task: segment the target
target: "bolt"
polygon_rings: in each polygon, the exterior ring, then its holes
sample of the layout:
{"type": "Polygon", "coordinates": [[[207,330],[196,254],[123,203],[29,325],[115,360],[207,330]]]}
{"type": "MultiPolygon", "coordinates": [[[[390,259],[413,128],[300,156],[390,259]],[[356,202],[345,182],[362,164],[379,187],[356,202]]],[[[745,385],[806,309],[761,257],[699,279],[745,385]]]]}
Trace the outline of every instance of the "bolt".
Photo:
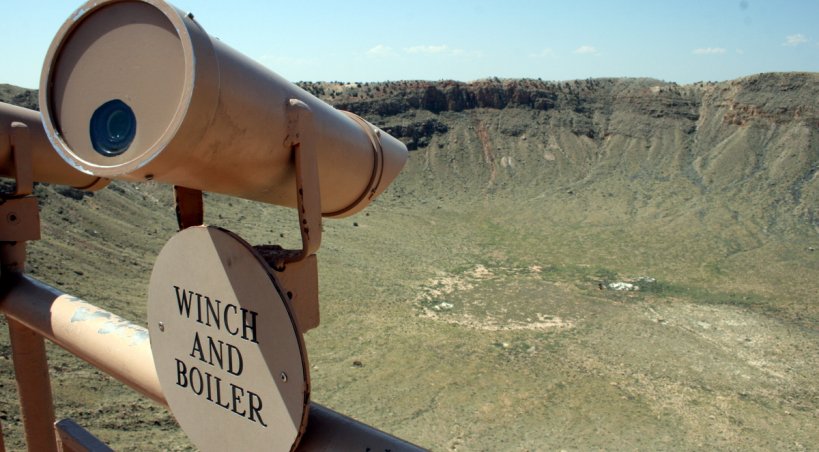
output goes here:
{"type": "Polygon", "coordinates": [[[165,327],[163,322],[159,322],[158,325],[160,331],[164,333],[165,327]]]}
{"type": "Polygon", "coordinates": [[[281,372],[280,377],[282,381],[286,383],[288,378],[286,373],[285,372],[281,372]]]}
{"type": "Polygon", "coordinates": [[[7,220],[11,223],[18,223],[18,219],[19,220],[16,214],[17,213],[12,212],[7,215],[7,220]]]}

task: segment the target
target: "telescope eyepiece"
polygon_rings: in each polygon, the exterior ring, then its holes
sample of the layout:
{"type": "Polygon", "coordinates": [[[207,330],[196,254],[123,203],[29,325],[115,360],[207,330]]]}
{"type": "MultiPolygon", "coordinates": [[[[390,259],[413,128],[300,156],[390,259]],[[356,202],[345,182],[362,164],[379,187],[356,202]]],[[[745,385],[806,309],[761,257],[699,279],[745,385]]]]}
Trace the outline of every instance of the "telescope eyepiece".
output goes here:
{"type": "Polygon", "coordinates": [[[115,157],[125,152],[134,140],[137,124],[133,110],[122,100],[116,99],[106,102],[95,110],[90,121],[90,136],[93,147],[99,154],[108,157],[115,157]]]}

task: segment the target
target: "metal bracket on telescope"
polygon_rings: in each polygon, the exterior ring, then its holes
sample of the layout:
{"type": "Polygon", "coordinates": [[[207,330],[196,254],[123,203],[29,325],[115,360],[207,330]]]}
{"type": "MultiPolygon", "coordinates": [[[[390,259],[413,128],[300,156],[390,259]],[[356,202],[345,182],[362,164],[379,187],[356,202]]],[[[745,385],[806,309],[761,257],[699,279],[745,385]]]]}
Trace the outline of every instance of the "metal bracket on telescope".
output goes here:
{"type": "Polygon", "coordinates": [[[204,219],[203,194],[201,190],[193,189],[175,185],[174,187],[176,210],[177,219],[180,231],[189,227],[203,225],[204,219]]]}
{"type": "Polygon", "coordinates": [[[0,242],[22,242],[40,239],[40,230],[39,211],[36,198],[32,196],[33,190],[33,179],[32,160],[29,144],[29,131],[27,125],[19,122],[13,122],[11,125],[10,144],[13,163],[13,176],[15,180],[14,192],[2,194],[0,198],[0,242]]]}
{"type": "Polygon", "coordinates": [[[282,264],[295,263],[303,260],[314,254],[320,248],[322,227],[321,221],[321,204],[318,169],[315,146],[312,142],[313,132],[312,112],[304,102],[296,99],[290,99],[288,105],[288,136],[287,140],[294,156],[295,163],[299,222],[302,240],[302,249],[300,253],[284,257],[282,264]]]}
{"type": "Polygon", "coordinates": [[[290,99],[287,104],[288,134],[284,144],[291,149],[295,165],[297,205],[302,244],[302,250],[288,250],[276,245],[263,245],[254,247],[276,272],[276,277],[287,291],[286,295],[291,306],[296,313],[297,322],[301,331],[305,332],[319,326],[318,276],[316,252],[320,246],[322,229],[322,218],[317,157],[313,139],[314,132],[312,112],[305,103],[297,99],[290,99]]]}
{"type": "MultiPolygon", "coordinates": [[[[283,145],[291,150],[295,166],[297,205],[300,231],[302,240],[302,248],[298,250],[285,249],[278,245],[258,245],[253,247],[275,272],[274,275],[283,288],[289,305],[296,314],[297,321],[300,331],[304,332],[319,326],[318,276],[316,252],[320,246],[322,229],[322,216],[318,169],[315,147],[313,143],[313,122],[312,113],[305,103],[296,99],[290,99],[287,104],[288,135],[283,145]]],[[[174,186],[177,219],[180,230],[204,224],[203,191],[180,186],[174,186]]]]}

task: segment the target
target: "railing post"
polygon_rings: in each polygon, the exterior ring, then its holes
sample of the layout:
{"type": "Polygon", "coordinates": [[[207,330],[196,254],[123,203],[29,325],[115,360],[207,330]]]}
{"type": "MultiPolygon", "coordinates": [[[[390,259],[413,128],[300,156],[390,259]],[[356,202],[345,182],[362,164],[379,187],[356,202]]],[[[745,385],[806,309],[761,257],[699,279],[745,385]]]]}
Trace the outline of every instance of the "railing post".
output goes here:
{"type": "MultiPolygon", "coordinates": [[[[7,317],[13,362],[19,397],[21,413],[25,429],[26,443],[30,451],[57,451],[56,438],[53,428],[54,420],[54,410],[44,341],[43,337],[11,318],[7,317]]],[[[0,281],[7,282],[9,273],[17,273],[23,270],[25,263],[26,242],[1,242],[0,247],[0,269],[3,277],[0,281]]]]}
{"type": "Polygon", "coordinates": [[[22,418],[25,428],[26,443],[29,451],[57,451],[56,437],[53,426],[55,421],[51,389],[46,358],[44,338],[13,319],[7,318],[9,327],[15,375],[17,383],[22,418]]]}
{"type": "MultiPolygon", "coordinates": [[[[0,197],[0,289],[6,291],[10,282],[16,280],[15,276],[25,271],[26,245],[28,240],[36,240],[40,238],[39,212],[36,200],[33,196],[33,181],[28,127],[24,123],[12,122],[10,140],[14,170],[15,188],[12,193],[3,193],[0,197]]],[[[54,412],[44,338],[16,320],[7,317],[13,362],[27,447],[31,451],[57,452],[56,435],[54,431],[54,412]]]]}
{"type": "MultiPolygon", "coordinates": [[[[25,429],[26,444],[30,451],[57,451],[56,438],[53,427],[54,421],[54,410],[45,347],[44,338],[15,320],[7,317],[13,362],[20,404],[21,414],[25,429]]],[[[25,266],[26,242],[1,242],[0,247],[0,270],[3,276],[0,281],[7,282],[8,274],[21,272],[25,266]]]]}

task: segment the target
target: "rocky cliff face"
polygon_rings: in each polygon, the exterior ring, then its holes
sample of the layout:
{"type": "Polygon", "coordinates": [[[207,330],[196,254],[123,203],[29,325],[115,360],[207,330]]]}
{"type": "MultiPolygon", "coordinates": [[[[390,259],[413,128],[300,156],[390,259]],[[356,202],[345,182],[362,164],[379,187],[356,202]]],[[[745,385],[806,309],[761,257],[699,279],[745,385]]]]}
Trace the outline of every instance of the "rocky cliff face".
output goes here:
{"type": "Polygon", "coordinates": [[[492,79],[469,83],[451,82],[394,82],[371,84],[305,83],[301,86],[340,108],[356,112],[404,141],[414,153],[406,178],[408,190],[422,196],[417,187],[445,196],[481,193],[525,193],[533,197],[570,194],[581,205],[620,209],[626,217],[702,201],[708,204],[693,208],[702,217],[719,210],[729,216],[755,217],[764,231],[791,221],[819,228],[819,103],[819,73],[759,74],[729,82],[680,85],[648,79],[602,79],[555,82],[492,79]]]}
{"type": "MultiPolygon", "coordinates": [[[[627,112],[650,118],[670,118],[690,121],[693,127],[705,109],[723,108],[722,119],[725,124],[742,125],[757,119],[782,124],[797,120],[816,121],[817,109],[812,95],[817,95],[817,74],[789,73],[785,74],[761,74],[725,83],[699,83],[685,86],[648,79],[593,79],[562,82],[546,82],[538,80],[509,80],[491,79],[467,83],[451,81],[430,82],[418,81],[344,84],[332,83],[299,83],[308,91],[324,99],[340,109],[351,111],[366,117],[380,119],[420,111],[436,114],[481,109],[501,110],[511,108],[548,112],[572,117],[575,123],[585,123],[585,127],[578,127],[577,132],[594,138],[617,132],[606,127],[612,114],[627,112]]],[[[416,128],[406,127],[396,130],[396,134],[410,138],[446,132],[446,126],[439,121],[425,120],[416,128]],[[404,131],[414,135],[401,135],[404,131]]]]}

